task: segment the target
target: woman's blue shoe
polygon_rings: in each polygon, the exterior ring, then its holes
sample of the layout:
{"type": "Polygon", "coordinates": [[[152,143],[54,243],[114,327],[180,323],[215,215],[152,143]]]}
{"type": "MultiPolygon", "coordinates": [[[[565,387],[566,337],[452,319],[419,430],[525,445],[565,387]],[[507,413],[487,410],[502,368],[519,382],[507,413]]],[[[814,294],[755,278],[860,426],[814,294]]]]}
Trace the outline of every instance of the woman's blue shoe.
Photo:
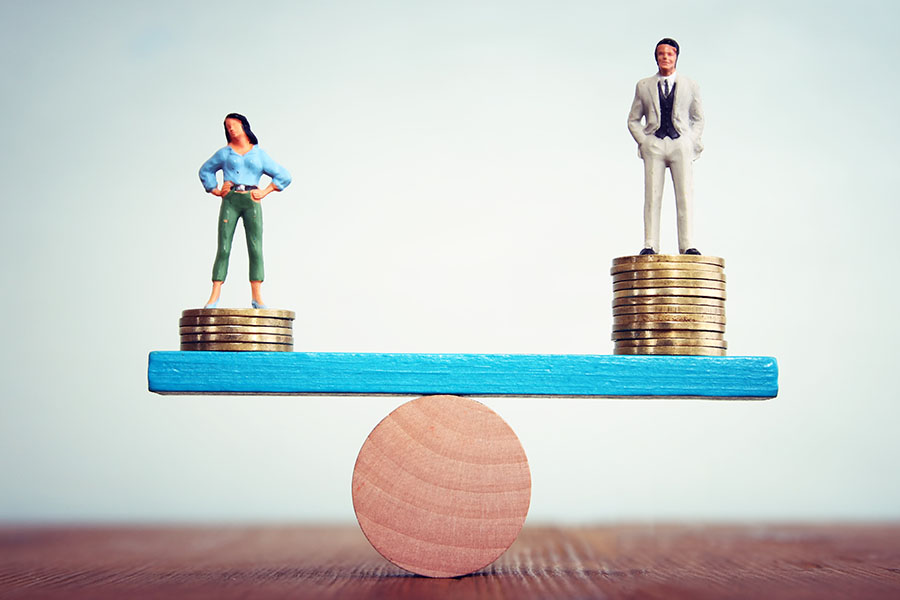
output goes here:
{"type": "Polygon", "coordinates": [[[254,299],[251,299],[251,304],[254,309],[266,309],[267,307],[263,304],[258,302],[254,299]]]}
{"type": "Polygon", "coordinates": [[[220,299],[216,299],[214,302],[209,303],[204,306],[204,309],[209,309],[216,308],[218,304],[219,300],[220,299]]]}

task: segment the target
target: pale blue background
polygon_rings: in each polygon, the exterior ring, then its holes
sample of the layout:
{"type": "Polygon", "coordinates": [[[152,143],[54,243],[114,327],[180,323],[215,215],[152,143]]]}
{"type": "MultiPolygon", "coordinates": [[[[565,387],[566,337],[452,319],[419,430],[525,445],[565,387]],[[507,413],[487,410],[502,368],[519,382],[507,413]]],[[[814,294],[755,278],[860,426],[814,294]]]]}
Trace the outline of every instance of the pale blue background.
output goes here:
{"type": "MultiPolygon", "coordinates": [[[[641,247],[642,166],[625,124],[636,80],[654,73],[653,45],[665,35],[682,43],[679,71],[699,81],[707,111],[706,152],[696,164],[696,246],[727,260],[730,353],[777,356],[781,366],[781,395],[767,403],[513,399],[486,399],[521,436],[533,468],[532,523],[649,520],[859,520],[900,518],[897,275],[894,237],[898,221],[898,5],[893,2],[692,2],[494,1],[410,2],[3,2],[0,23],[3,146],[2,375],[0,407],[0,519],[8,521],[353,521],[349,484],[355,456],[367,434],[403,398],[161,397],[146,392],[147,352],[178,347],[177,317],[207,298],[218,200],[203,193],[195,171],[224,141],[221,120],[230,110],[247,114],[264,148],[294,175],[294,185],[265,199],[267,303],[297,311],[296,349],[314,351],[611,353],[609,260],[641,247]]],[[[247,306],[246,251],[239,232],[222,304],[247,306]]],[[[675,251],[674,203],[666,190],[663,251],[675,251]]]]}

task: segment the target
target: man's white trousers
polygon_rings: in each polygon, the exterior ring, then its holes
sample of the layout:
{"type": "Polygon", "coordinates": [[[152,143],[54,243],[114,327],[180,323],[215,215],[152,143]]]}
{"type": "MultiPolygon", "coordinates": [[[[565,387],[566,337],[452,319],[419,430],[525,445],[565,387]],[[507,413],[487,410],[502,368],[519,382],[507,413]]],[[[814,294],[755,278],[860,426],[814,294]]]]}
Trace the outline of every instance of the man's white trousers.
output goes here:
{"type": "Polygon", "coordinates": [[[660,236],[659,227],[665,170],[669,168],[673,183],[676,202],[679,253],[692,247],[692,204],[693,188],[692,165],[694,157],[693,144],[686,134],[674,140],[668,137],[662,139],[650,134],[641,146],[641,152],[644,162],[644,180],[645,190],[644,213],[644,247],[649,247],[659,254],[660,248],[660,236]]]}

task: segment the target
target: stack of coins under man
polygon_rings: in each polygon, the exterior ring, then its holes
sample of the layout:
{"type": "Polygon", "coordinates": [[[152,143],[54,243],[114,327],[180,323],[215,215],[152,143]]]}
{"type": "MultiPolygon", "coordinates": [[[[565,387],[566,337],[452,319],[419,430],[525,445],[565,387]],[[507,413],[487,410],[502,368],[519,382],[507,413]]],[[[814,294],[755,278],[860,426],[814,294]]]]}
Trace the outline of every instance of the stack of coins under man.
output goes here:
{"type": "Polygon", "coordinates": [[[269,309],[236,309],[214,308],[183,310],[180,322],[181,351],[278,351],[289,352],[293,350],[292,324],[295,316],[294,311],[269,309]]]}
{"type": "Polygon", "coordinates": [[[614,354],[651,354],[725,356],[727,345],[724,339],[725,323],[725,285],[724,262],[722,258],[698,255],[661,255],[657,254],[620,257],[613,259],[611,274],[613,278],[613,315],[612,338],[615,344],[614,354]]]}

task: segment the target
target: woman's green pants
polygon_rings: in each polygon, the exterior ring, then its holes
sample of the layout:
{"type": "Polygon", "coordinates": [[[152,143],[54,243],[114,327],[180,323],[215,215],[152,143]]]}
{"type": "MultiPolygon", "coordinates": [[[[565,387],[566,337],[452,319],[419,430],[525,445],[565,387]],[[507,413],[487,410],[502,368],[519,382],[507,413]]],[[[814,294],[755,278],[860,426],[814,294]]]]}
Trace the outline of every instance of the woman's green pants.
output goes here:
{"type": "Polygon", "coordinates": [[[212,272],[212,281],[225,281],[234,233],[238,218],[242,218],[246,237],[249,259],[249,281],[264,281],[264,270],[262,250],[262,232],[263,228],[261,202],[253,201],[250,192],[229,192],[222,199],[219,215],[218,230],[218,243],[217,252],[212,272]]]}

